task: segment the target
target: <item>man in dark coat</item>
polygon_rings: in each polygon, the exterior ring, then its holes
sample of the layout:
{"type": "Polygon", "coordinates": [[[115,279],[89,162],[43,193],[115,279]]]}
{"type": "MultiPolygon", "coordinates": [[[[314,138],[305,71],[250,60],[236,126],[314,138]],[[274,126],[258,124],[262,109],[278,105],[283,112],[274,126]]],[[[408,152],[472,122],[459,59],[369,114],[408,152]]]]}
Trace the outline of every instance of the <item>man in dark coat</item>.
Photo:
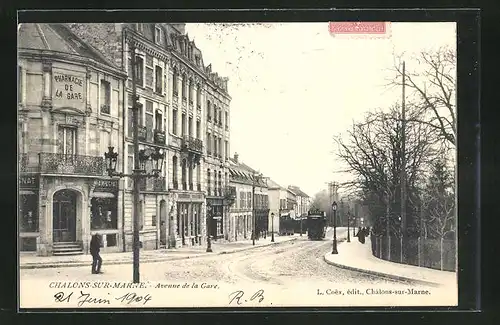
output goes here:
{"type": "Polygon", "coordinates": [[[93,260],[92,265],[92,274],[96,274],[103,273],[100,271],[102,263],[102,259],[99,254],[101,245],[101,240],[99,235],[98,234],[94,234],[91,239],[90,244],[90,252],[92,256],[93,260]]]}

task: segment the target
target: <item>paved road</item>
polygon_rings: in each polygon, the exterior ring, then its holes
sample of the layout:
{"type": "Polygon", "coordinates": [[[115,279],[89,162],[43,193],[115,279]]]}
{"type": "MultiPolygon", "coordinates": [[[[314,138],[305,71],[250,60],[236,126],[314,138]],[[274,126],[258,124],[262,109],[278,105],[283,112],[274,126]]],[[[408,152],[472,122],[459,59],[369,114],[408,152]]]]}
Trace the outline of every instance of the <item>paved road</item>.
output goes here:
{"type": "MultiPolygon", "coordinates": [[[[204,257],[155,263],[144,263],[140,265],[141,281],[222,281],[228,283],[254,282],[261,283],[283,285],[314,280],[326,281],[334,283],[381,284],[388,284],[397,282],[339,268],[326,264],[323,259],[324,254],[332,249],[332,232],[328,232],[325,241],[309,241],[306,236],[300,237],[297,241],[281,243],[273,246],[268,246],[231,254],[213,255],[208,254],[204,257]]],[[[36,285],[42,281],[62,281],[69,280],[73,281],[98,280],[121,281],[130,281],[132,274],[132,265],[112,265],[106,266],[105,255],[104,259],[103,274],[97,275],[90,274],[90,262],[88,267],[76,267],[49,269],[27,269],[20,272],[21,281],[25,284],[36,285]]],[[[345,230],[339,229],[338,238],[346,237],[345,230]]],[[[338,247],[340,254],[342,251],[342,242],[338,247]]]]}

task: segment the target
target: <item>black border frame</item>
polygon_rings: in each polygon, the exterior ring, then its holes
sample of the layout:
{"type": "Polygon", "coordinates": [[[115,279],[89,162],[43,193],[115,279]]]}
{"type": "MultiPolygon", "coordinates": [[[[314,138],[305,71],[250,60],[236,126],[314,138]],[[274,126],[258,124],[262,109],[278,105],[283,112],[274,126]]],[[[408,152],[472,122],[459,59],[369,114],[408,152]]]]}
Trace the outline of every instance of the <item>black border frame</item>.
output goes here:
{"type": "MultiPolygon", "coordinates": [[[[18,12],[19,22],[117,22],[141,20],[155,22],[241,22],[268,22],[283,21],[294,22],[305,21],[358,20],[371,21],[457,21],[457,56],[458,158],[458,174],[459,188],[458,192],[459,220],[459,310],[475,310],[480,308],[480,206],[480,155],[480,126],[479,95],[480,15],[478,9],[396,9],[382,9],[350,10],[340,9],[333,11],[325,9],[245,10],[218,11],[214,10],[188,10],[176,11],[169,9],[168,14],[159,10],[149,11],[65,11],[63,16],[59,11],[18,12]]],[[[296,308],[246,308],[242,309],[232,308],[199,308],[195,313],[231,313],[236,311],[246,313],[264,312],[281,313],[285,311],[293,313],[327,312],[338,311],[351,313],[362,311],[373,311],[377,312],[394,311],[392,307],[372,308],[357,307],[353,308],[296,308]]],[[[149,311],[174,313],[188,311],[192,313],[193,309],[183,308],[170,309],[140,309],[141,314],[149,311]]],[[[52,309],[24,309],[19,311],[37,312],[46,311],[53,313],[82,312],[84,309],[66,309],[56,312],[52,309]]],[[[133,311],[129,309],[116,309],[99,310],[100,313],[116,313],[133,311]]],[[[422,311],[422,307],[398,307],[397,311],[422,311]]],[[[456,309],[447,307],[425,308],[429,311],[456,309]]],[[[98,310],[86,309],[94,314],[98,310]]],[[[293,315],[295,319],[306,315],[293,315]]],[[[17,202],[15,198],[6,202],[17,202]]]]}

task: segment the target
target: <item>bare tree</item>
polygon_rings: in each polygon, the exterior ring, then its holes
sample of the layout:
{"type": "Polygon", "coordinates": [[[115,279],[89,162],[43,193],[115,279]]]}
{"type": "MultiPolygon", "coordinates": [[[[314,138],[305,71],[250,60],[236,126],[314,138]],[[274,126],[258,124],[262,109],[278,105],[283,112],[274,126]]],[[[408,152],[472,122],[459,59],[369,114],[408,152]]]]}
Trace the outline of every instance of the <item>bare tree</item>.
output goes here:
{"type": "MultiPolygon", "coordinates": [[[[357,195],[369,206],[372,213],[371,219],[374,223],[374,227],[380,231],[380,225],[384,224],[386,233],[393,233],[400,230],[395,221],[400,214],[400,188],[401,184],[400,173],[402,166],[402,155],[405,154],[406,160],[407,191],[409,198],[413,197],[417,186],[422,183],[422,171],[428,161],[434,155],[433,146],[436,130],[428,125],[416,122],[421,114],[420,110],[410,109],[407,113],[411,121],[407,122],[406,143],[406,151],[402,153],[401,136],[401,113],[399,108],[396,104],[386,112],[380,111],[369,113],[362,122],[353,123],[352,129],[347,131],[347,138],[339,136],[334,139],[339,148],[337,155],[343,163],[347,165],[349,171],[355,175],[354,180],[348,185],[357,189],[357,195]]],[[[415,206],[410,203],[407,207],[409,216],[414,215],[415,206]]]]}
{"type": "MultiPolygon", "coordinates": [[[[412,121],[428,125],[438,131],[439,136],[454,147],[456,142],[457,133],[456,124],[456,55],[454,50],[448,47],[442,47],[434,51],[422,52],[411,61],[416,63],[416,66],[406,70],[405,85],[410,91],[408,94],[410,98],[409,102],[421,110],[419,117],[408,121],[412,121]]],[[[402,67],[403,55],[395,55],[394,67],[390,70],[394,72],[394,77],[389,80],[389,86],[402,87],[403,73],[402,67]]],[[[406,68],[412,65],[407,64],[406,68]]]]}

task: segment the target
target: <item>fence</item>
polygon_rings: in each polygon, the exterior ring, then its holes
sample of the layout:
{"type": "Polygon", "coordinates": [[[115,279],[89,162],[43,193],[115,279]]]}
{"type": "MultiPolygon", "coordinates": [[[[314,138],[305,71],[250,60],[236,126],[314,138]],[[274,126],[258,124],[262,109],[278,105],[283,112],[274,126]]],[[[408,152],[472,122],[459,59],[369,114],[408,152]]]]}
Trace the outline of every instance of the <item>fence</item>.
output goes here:
{"type": "Polygon", "coordinates": [[[404,238],[381,236],[376,236],[372,234],[371,238],[372,254],[377,257],[388,261],[424,267],[447,271],[456,271],[456,241],[448,239],[412,238],[404,238]]]}

